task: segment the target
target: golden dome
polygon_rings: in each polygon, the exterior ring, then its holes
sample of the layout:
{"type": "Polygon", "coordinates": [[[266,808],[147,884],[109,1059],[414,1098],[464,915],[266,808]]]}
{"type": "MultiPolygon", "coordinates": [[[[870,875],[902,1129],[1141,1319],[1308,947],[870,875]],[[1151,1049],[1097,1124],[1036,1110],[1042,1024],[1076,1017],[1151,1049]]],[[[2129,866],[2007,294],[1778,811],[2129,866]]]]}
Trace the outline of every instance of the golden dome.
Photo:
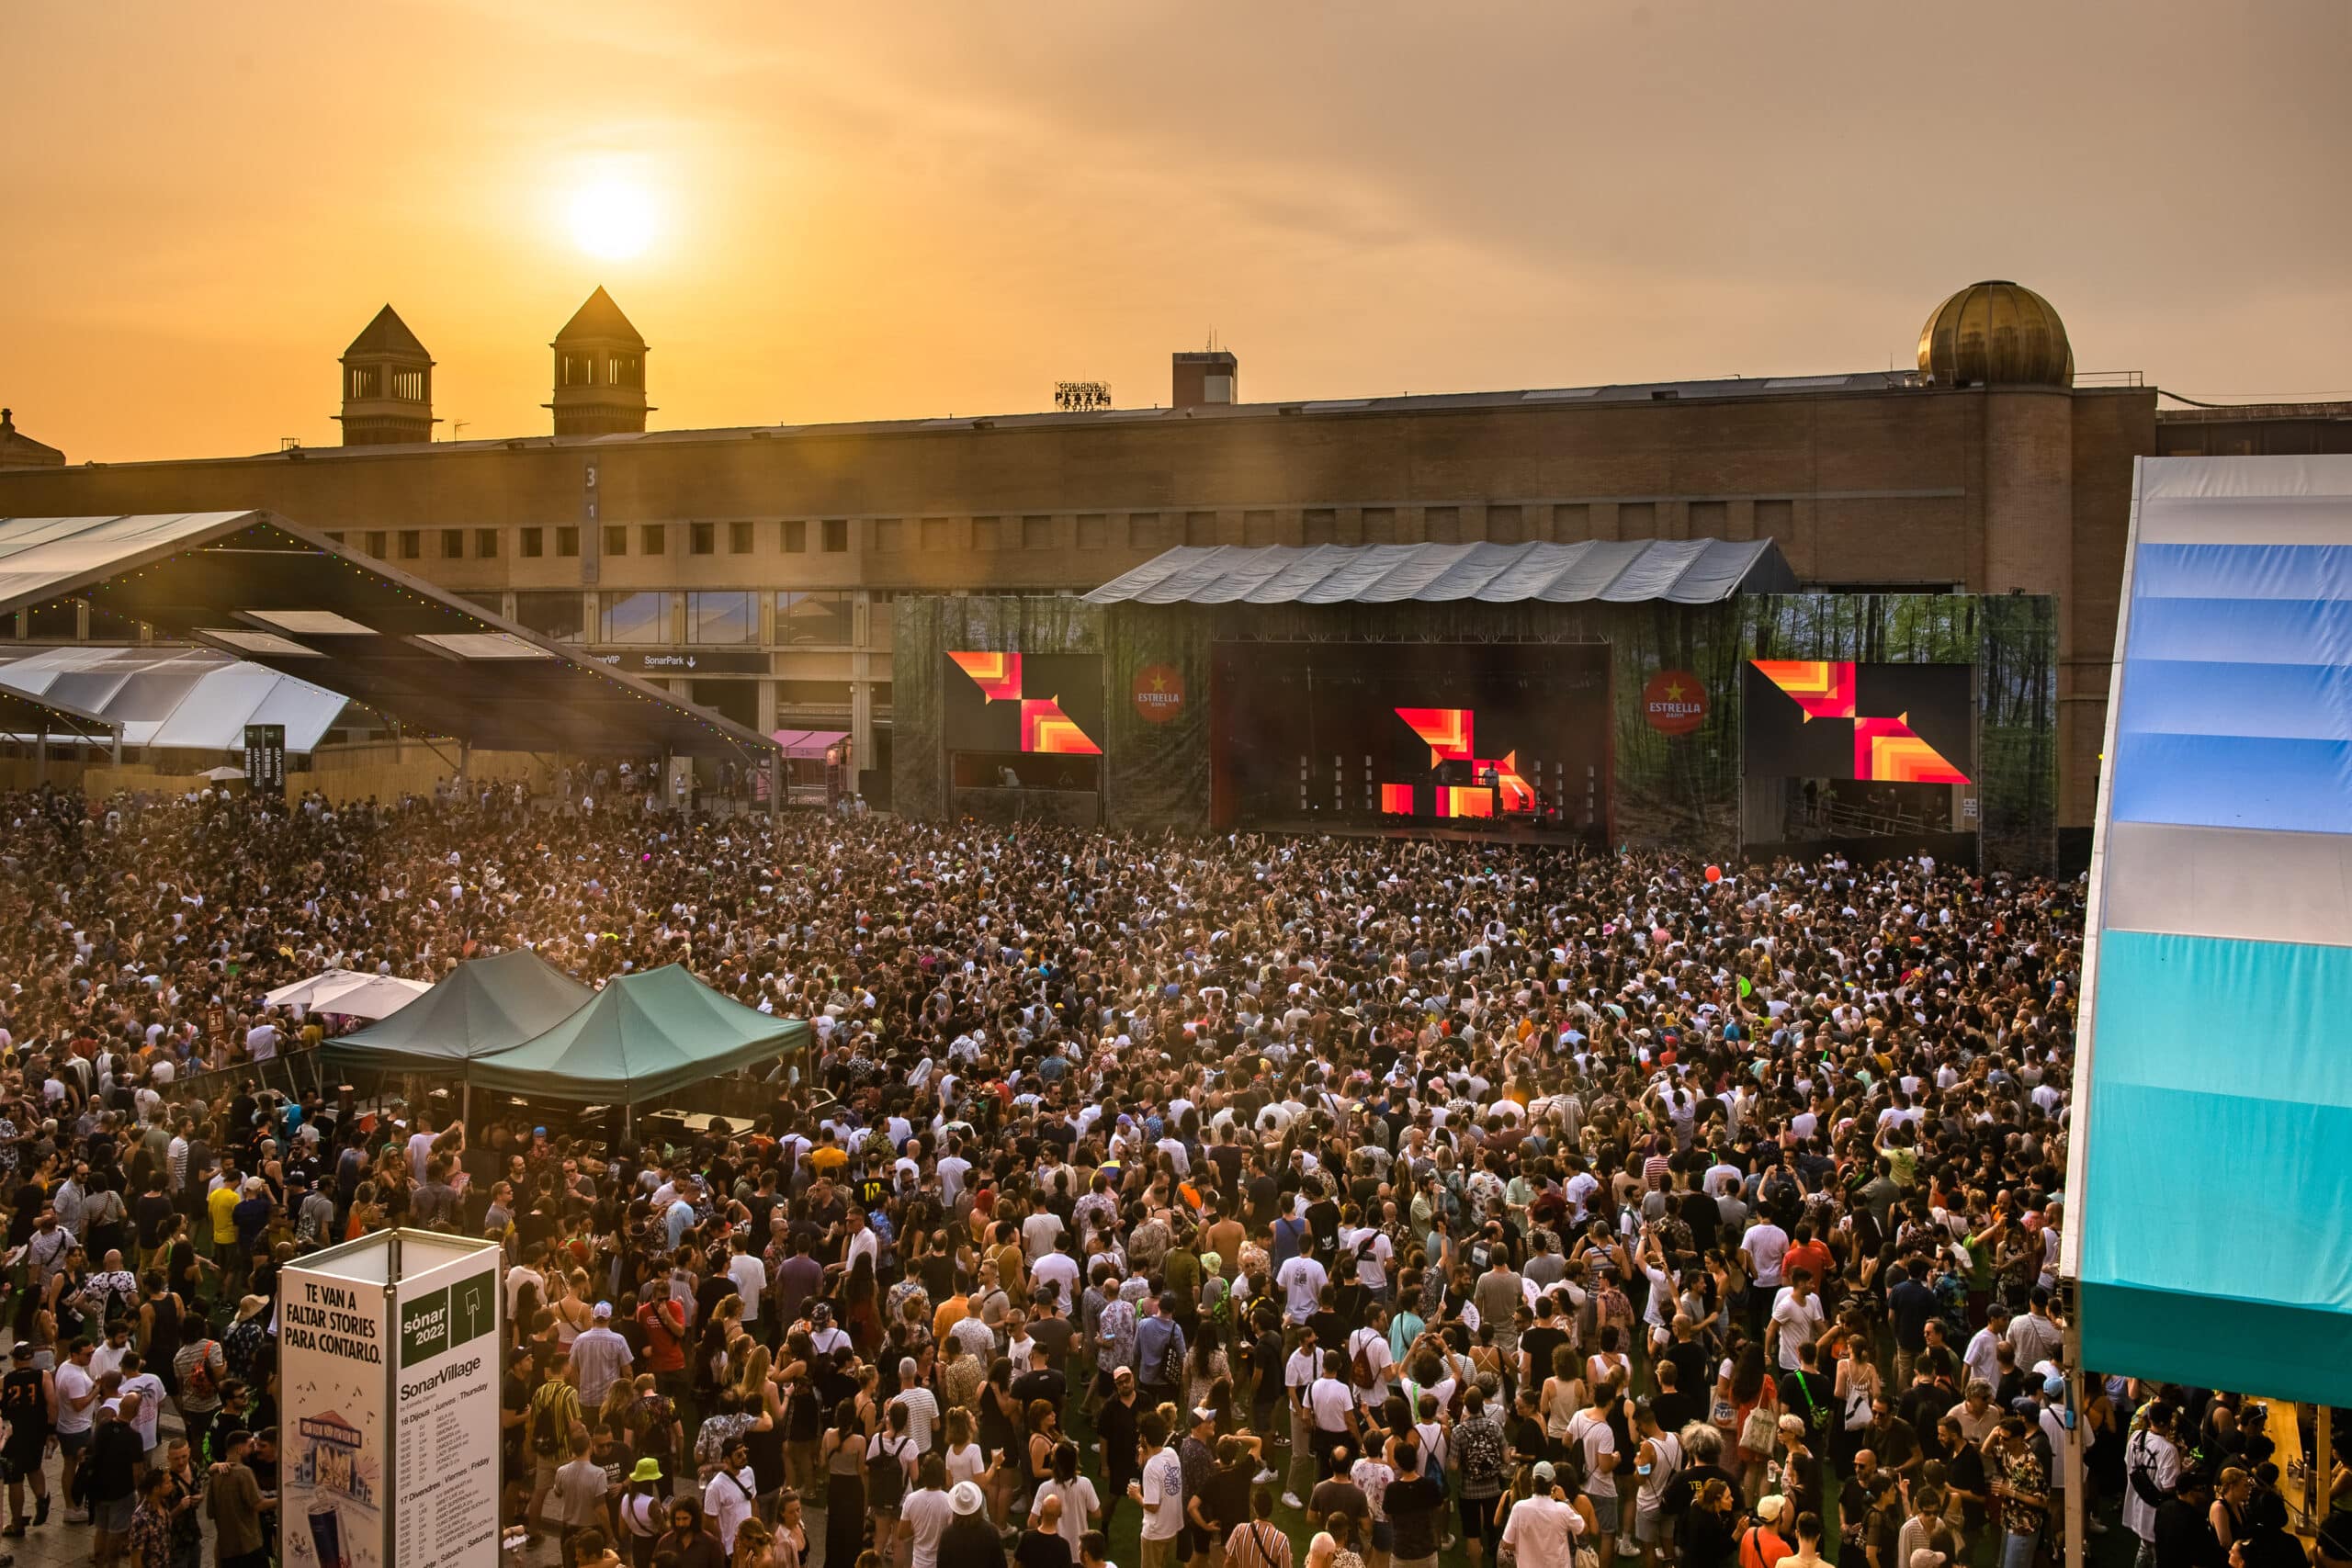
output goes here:
{"type": "Polygon", "coordinates": [[[1948,298],[1929,316],[1918,338],[1918,372],[1933,386],[2006,385],[2072,386],[2075,364],[2064,326],[2054,309],[2041,296],[2013,282],[1993,279],[1971,285],[1948,298]]]}

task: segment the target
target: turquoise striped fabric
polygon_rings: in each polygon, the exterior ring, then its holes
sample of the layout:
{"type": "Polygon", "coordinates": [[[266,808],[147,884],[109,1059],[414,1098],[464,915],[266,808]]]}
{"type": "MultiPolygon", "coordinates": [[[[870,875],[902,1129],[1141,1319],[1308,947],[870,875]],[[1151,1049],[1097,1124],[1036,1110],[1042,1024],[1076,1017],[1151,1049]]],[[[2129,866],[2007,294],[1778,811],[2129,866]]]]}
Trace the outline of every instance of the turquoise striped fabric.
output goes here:
{"type": "Polygon", "coordinates": [[[2096,931],[2070,1149],[2068,1247],[2088,1367],[2274,1397],[2352,1404],[2352,459],[2143,459],[2107,750],[2093,907],[2096,931]]]}

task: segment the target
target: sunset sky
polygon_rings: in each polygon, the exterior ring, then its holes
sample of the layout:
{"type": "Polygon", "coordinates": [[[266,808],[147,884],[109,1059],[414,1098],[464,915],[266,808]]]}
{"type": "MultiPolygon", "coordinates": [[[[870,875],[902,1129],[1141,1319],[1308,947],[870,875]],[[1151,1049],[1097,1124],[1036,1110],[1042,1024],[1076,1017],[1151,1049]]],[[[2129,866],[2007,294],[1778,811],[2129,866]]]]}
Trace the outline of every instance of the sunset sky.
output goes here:
{"type": "Polygon", "coordinates": [[[487,0],[11,6],[0,70],[8,165],[0,247],[0,403],[72,460],[196,456],[335,442],[336,354],[388,299],[434,352],[443,437],[546,433],[551,335],[600,282],[648,337],[655,428],[1045,409],[1056,378],[1105,378],[1122,405],[1166,400],[1171,348],[1231,346],[1247,400],[1882,367],[1912,362],[1919,322],[1943,294],[1983,276],[2025,281],[2063,312],[2083,370],[2133,369],[2192,397],[2352,396],[2352,8],[2338,0],[1970,3],[1872,0],[903,0],[867,6],[487,0]]]}

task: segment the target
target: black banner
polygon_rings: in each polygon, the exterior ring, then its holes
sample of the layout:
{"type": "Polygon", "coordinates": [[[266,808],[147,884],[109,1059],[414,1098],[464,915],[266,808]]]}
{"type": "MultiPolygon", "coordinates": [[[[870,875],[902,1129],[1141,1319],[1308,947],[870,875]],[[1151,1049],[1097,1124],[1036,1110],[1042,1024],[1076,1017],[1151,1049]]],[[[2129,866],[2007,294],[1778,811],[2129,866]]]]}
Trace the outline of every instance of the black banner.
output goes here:
{"type": "Polygon", "coordinates": [[[283,724],[250,724],[244,727],[244,769],[250,792],[283,795],[286,784],[286,731],[283,724]]]}
{"type": "Polygon", "coordinates": [[[589,652],[588,658],[628,673],[649,675],[767,674],[770,670],[769,655],[755,649],[691,649],[612,650],[589,652]]]}

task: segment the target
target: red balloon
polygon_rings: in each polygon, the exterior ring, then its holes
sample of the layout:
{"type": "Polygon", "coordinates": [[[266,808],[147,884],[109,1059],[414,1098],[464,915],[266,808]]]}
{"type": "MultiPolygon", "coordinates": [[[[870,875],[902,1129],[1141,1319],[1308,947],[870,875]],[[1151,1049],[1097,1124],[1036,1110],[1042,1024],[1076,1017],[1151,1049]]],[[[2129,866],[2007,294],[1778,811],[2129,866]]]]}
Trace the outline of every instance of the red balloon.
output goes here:
{"type": "Polygon", "coordinates": [[[1719,882],[1722,878],[1723,874],[1719,865],[1710,864],[1705,869],[1704,874],[1706,882],[1713,883],[1719,882]]]}

